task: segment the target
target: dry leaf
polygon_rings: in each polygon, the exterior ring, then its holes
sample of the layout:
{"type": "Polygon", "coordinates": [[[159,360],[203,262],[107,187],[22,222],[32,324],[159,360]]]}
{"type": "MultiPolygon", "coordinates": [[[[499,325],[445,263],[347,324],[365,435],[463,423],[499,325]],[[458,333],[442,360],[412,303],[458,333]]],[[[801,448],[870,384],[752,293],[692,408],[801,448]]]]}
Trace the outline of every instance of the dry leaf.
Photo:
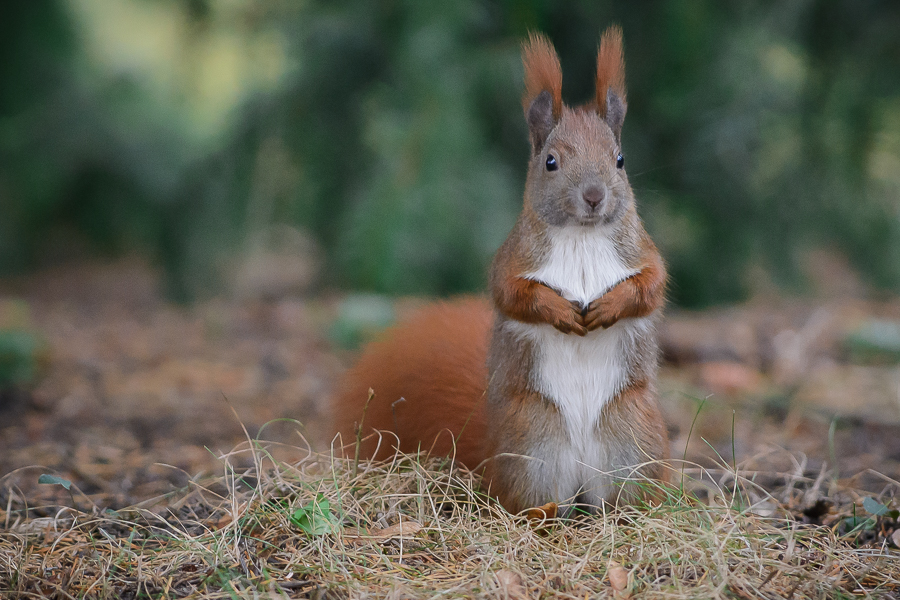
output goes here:
{"type": "Polygon", "coordinates": [[[542,521],[556,518],[558,511],[558,505],[554,502],[550,502],[542,506],[527,509],[526,515],[529,520],[536,521],[542,521]]]}
{"type": "Polygon", "coordinates": [[[502,570],[495,573],[501,593],[501,597],[512,600],[520,600],[528,598],[527,592],[524,586],[521,576],[514,572],[506,570],[502,570]]]}
{"type": "Polygon", "coordinates": [[[57,521],[55,517],[38,517],[15,524],[11,529],[17,533],[26,535],[33,534],[42,534],[48,531],[52,531],[57,521]]]}
{"type": "Polygon", "coordinates": [[[355,529],[347,529],[344,533],[344,538],[352,543],[371,542],[381,542],[396,538],[412,538],[422,529],[422,525],[415,521],[411,520],[406,520],[382,529],[374,529],[366,533],[362,533],[355,529]]]}
{"type": "Polygon", "coordinates": [[[900,547],[900,529],[896,529],[891,535],[891,539],[895,546],[900,547]]]}
{"type": "Polygon", "coordinates": [[[375,537],[383,539],[389,539],[397,537],[412,537],[422,529],[422,525],[415,521],[411,520],[398,522],[394,525],[381,529],[377,529],[370,532],[369,535],[375,537]]]}
{"type": "Polygon", "coordinates": [[[607,566],[607,573],[612,589],[618,592],[623,591],[628,587],[628,571],[617,562],[610,560],[607,566]]]}
{"type": "Polygon", "coordinates": [[[229,514],[225,514],[216,520],[212,525],[212,529],[221,529],[230,525],[233,520],[232,516],[229,514]]]}

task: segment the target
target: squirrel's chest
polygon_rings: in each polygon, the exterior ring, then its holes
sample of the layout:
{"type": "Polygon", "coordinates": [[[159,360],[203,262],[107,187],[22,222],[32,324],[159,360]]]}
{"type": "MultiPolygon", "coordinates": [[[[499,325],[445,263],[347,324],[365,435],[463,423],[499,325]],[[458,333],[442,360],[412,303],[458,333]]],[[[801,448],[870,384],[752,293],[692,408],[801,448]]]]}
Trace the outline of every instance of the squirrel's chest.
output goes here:
{"type": "Polygon", "coordinates": [[[615,244],[610,238],[594,229],[587,229],[567,227],[552,231],[550,237],[550,247],[543,257],[539,266],[531,272],[524,274],[526,278],[539,281],[558,291],[566,300],[577,301],[584,305],[597,298],[621,281],[635,274],[637,270],[628,268],[621,259],[615,244]]]}
{"type": "Polygon", "coordinates": [[[532,369],[530,385],[558,407],[571,440],[577,446],[582,446],[593,436],[602,408],[629,384],[631,379],[630,366],[633,360],[634,340],[653,326],[647,318],[621,320],[609,329],[592,331],[583,337],[572,334],[563,334],[547,324],[534,325],[510,320],[505,324],[517,338],[530,344],[532,369]]]}
{"type": "MultiPolygon", "coordinates": [[[[597,329],[583,337],[572,334],[564,334],[547,324],[532,325],[519,322],[511,323],[517,335],[531,342],[533,366],[532,385],[559,408],[573,442],[592,437],[602,407],[628,384],[630,357],[634,338],[651,325],[644,319],[624,319],[607,330],[597,329]]],[[[601,296],[619,282],[636,273],[624,265],[613,243],[607,237],[595,234],[591,235],[576,230],[572,232],[564,231],[553,237],[551,246],[539,268],[525,276],[555,288],[564,298],[586,304],[601,296]]]]}

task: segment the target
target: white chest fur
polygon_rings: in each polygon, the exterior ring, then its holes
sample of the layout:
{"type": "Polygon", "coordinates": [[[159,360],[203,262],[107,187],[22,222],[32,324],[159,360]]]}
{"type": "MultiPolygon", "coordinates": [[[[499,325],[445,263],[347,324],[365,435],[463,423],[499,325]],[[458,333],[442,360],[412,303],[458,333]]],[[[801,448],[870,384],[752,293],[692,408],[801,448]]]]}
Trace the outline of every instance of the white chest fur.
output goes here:
{"type": "MultiPolygon", "coordinates": [[[[626,319],[606,330],[599,329],[581,337],[574,334],[564,334],[546,324],[536,325],[514,322],[508,324],[517,334],[532,341],[535,352],[534,386],[546,397],[555,403],[563,416],[569,436],[568,443],[551,450],[544,456],[551,456],[556,464],[545,464],[545,475],[552,475],[555,498],[565,498],[567,492],[573,494],[587,482],[599,474],[596,469],[606,470],[615,453],[597,434],[596,427],[601,410],[628,382],[626,349],[629,337],[642,333],[651,324],[645,319],[626,319]]],[[[552,245],[542,265],[525,277],[544,283],[560,292],[564,298],[586,304],[601,296],[619,282],[636,273],[623,264],[611,240],[599,230],[592,228],[564,228],[553,232],[552,245]]],[[[544,454],[541,449],[535,448],[535,454],[544,454]]]]}
{"type": "Polygon", "coordinates": [[[551,246],[541,266],[533,272],[525,275],[526,278],[542,282],[559,291],[566,299],[573,300],[586,304],[600,296],[619,282],[636,273],[624,265],[613,243],[601,228],[590,227],[565,227],[551,229],[551,246]]]}

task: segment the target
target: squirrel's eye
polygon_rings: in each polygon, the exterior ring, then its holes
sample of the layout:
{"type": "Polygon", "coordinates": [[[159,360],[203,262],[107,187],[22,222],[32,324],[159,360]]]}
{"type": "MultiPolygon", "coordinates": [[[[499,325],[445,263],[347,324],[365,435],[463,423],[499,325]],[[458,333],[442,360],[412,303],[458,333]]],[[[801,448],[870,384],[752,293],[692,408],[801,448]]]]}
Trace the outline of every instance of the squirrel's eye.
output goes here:
{"type": "Polygon", "coordinates": [[[624,158],[623,156],[620,152],[617,156],[616,161],[616,168],[618,169],[622,169],[624,165],[624,158]]]}
{"type": "Polygon", "coordinates": [[[548,154],[546,161],[546,171],[556,171],[558,168],[558,164],[556,158],[552,154],[548,154]]]}

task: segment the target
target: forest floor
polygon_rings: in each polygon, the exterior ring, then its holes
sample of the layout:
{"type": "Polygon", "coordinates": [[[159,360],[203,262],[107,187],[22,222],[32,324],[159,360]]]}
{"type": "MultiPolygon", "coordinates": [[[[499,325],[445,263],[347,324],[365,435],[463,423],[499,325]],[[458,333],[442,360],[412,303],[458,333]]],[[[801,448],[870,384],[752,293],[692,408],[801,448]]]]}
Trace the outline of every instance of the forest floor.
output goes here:
{"type": "MultiPolygon", "coordinates": [[[[0,533],[18,517],[51,517],[60,505],[86,512],[139,505],[148,510],[163,511],[175,493],[204,478],[220,477],[254,464],[250,454],[229,454],[249,438],[268,440],[272,458],[288,463],[305,460],[310,446],[326,452],[330,441],[324,403],[355,352],[336,348],[331,332],[341,317],[343,297],[287,296],[270,299],[219,299],[188,306],[173,305],[163,298],[158,274],[139,261],[70,266],[0,283],[0,331],[26,331],[38,342],[32,357],[36,371],[28,385],[0,390],[0,533]],[[78,493],[38,482],[40,474],[52,474],[72,483],[78,493]]],[[[705,467],[730,466],[758,475],[761,485],[790,473],[835,487],[856,490],[855,503],[868,494],[889,506],[900,488],[900,300],[873,301],[844,298],[827,300],[758,299],[752,303],[697,312],[670,311],[661,332],[664,355],[660,391],[672,438],[672,455],[705,467]]],[[[403,299],[395,304],[401,315],[420,301],[403,299]]]]}

